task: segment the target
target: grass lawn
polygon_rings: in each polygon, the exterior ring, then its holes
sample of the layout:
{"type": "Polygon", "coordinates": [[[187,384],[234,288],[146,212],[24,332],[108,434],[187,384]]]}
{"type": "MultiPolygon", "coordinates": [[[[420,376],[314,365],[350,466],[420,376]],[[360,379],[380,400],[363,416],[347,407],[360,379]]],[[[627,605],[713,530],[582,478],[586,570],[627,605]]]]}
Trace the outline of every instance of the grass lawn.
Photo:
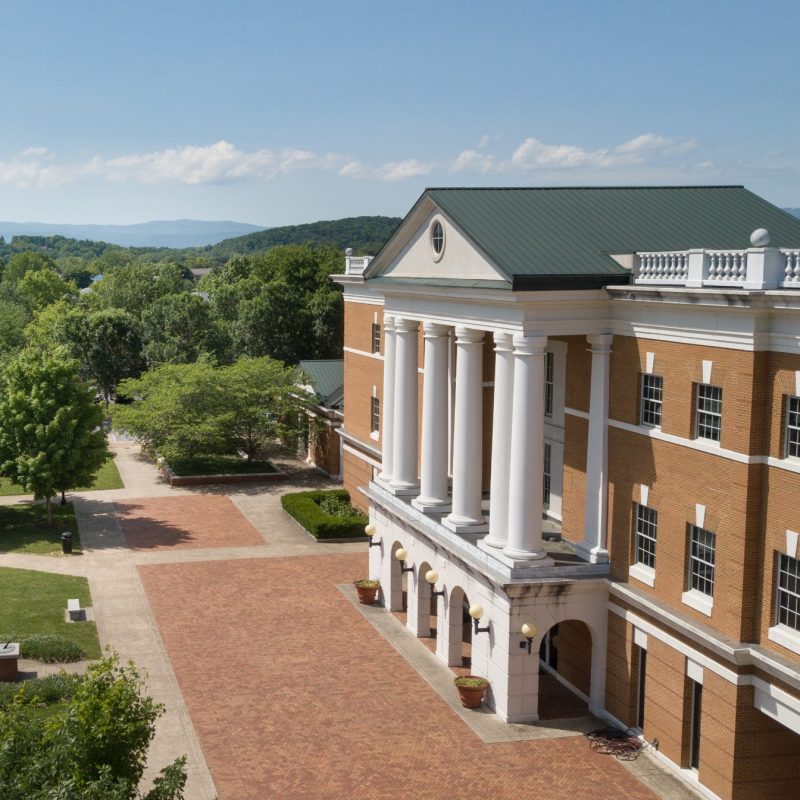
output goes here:
{"type": "MultiPolygon", "coordinates": [[[[84,491],[125,488],[114,460],[110,458],[101,468],[92,486],[88,487],[82,487],[74,491],[84,491]]],[[[21,487],[11,483],[6,479],[0,477],[0,496],[11,496],[27,494],[26,490],[21,487]]]]}
{"type": "Polygon", "coordinates": [[[60,534],[65,531],[72,531],[73,552],[81,553],[80,540],[72,504],[60,506],[56,500],[53,505],[53,527],[48,527],[46,521],[46,509],[43,504],[26,503],[10,506],[0,506],[0,552],[10,552],[52,555],[61,555],[60,534]]]}
{"type": "Polygon", "coordinates": [[[188,460],[180,460],[168,462],[175,475],[184,476],[225,474],[273,473],[277,471],[269,461],[248,461],[236,455],[218,455],[188,460]]]}
{"type": "Polygon", "coordinates": [[[0,634],[12,634],[19,636],[34,634],[58,634],[79,644],[88,658],[93,659],[102,656],[95,622],[68,623],[64,622],[64,612],[68,599],[76,597],[80,599],[82,607],[92,605],[87,579],[81,577],[65,576],[27,570],[0,568],[0,634]]]}

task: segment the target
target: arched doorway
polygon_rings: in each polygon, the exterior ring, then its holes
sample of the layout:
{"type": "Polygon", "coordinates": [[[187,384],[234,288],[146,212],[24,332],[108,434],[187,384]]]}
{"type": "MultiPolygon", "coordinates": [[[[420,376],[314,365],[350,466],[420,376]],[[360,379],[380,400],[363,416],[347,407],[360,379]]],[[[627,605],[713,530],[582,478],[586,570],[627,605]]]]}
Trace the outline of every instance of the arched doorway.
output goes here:
{"type": "Polygon", "coordinates": [[[456,586],[448,589],[445,598],[446,615],[439,625],[437,631],[437,642],[436,653],[451,667],[468,672],[471,665],[472,624],[468,613],[469,603],[467,596],[461,587],[456,586]]]}
{"type": "Polygon", "coordinates": [[[389,611],[402,613],[404,615],[407,609],[407,599],[408,573],[402,572],[401,564],[395,556],[396,552],[403,547],[399,541],[395,541],[391,547],[389,562],[389,570],[390,578],[388,591],[384,587],[384,597],[386,606],[389,611]]]}
{"type": "Polygon", "coordinates": [[[580,717],[589,715],[588,704],[591,687],[592,649],[592,634],[585,622],[577,620],[566,620],[551,627],[543,637],[539,651],[539,678],[538,711],[539,719],[556,719],[580,717]]]}

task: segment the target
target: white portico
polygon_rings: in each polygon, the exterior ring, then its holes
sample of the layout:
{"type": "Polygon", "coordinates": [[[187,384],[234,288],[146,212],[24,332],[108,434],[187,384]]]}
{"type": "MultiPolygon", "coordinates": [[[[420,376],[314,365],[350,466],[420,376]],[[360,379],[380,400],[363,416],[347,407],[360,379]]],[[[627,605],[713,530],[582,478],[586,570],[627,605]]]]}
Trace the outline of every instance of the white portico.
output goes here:
{"type": "Polygon", "coordinates": [[[594,453],[587,453],[586,508],[585,540],[578,545],[545,542],[546,481],[553,499],[549,533],[559,521],[565,384],[567,365],[565,337],[581,337],[592,358],[592,391],[588,417],[590,431],[606,430],[609,380],[607,298],[598,286],[509,292],[509,278],[433,203],[423,203],[362,275],[363,262],[352,258],[353,271],[341,279],[349,291],[379,292],[383,308],[382,387],[380,424],[381,464],[364,490],[381,545],[370,550],[370,575],[381,580],[384,602],[390,610],[408,609],[408,626],[420,636],[430,635],[429,617],[437,618],[436,653],[449,664],[459,663],[465,635],[464,604],[483,606],[482,632],[471,635],[472,670],[491,679],[490,703],[505,720],[532,720],[538,717],[538,647],[554,626],[572,621],[586,627],[591,664],[587,666],[586,699],[598,710],[602,705],[608,570],[602,493],[606,485],[603,435],[590,438],[594,453]],[[529,654],[519,630],[524,622],[539,629],[529,654]],[[394,555],[399,549],[407,552],[403,566],[394,555]],[[431,584],[424,576],[436,572],[439,580],[431,584]]]}

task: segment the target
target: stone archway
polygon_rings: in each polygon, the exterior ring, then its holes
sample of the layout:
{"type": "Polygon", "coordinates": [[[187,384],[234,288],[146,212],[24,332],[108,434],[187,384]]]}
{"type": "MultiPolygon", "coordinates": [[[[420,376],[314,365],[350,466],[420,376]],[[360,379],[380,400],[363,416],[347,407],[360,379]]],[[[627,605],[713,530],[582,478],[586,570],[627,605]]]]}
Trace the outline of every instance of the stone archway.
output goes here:
{"type": "Polygon", "coordinates": [[[539,649],[539,667],[538,713],[540,719],[556,719],[588,716],[592,681],[593,638],[589,626],[583,621],[572,619],[555,624],[544,634],[539,649]]]}
{"type": "Polygon", "coordinates": [[[426,573],[431,570],[431,565],[423,561],[415,572],[416,584],[412,599],[412,603],[409,607],[408,625],[417,637],[432,640],[437,639],[438,621],[438,598],[431,595],[432,587],[425,578],[426,573]]]}
{"type": "Polygon", "coordinates": [[[398,541],[394,541],[390,547],[388,568],[389,576],[389,584],[388,591],[384,590],[385,603],[388,610],[394,612],[405,612],[407,605],[407,595],[405,587],[407,586],[407,573],[401,572],[401,565],[395,556],[396,552],[404,546],[398,541]]]}

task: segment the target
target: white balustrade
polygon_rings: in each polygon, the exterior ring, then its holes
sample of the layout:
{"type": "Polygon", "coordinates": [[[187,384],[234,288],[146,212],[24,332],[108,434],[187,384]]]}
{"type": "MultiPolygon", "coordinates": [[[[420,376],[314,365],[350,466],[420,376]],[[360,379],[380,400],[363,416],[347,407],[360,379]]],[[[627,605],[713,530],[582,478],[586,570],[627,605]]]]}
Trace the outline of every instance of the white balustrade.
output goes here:
{"type": "Polygon", "coordinates": [[[786,262],[784,270],[784,285],[792,286],[793,285],[800,286],[800,250],[782,250],[781,253],[785,258],[786,262]]]}
{"type": "Polygon", "coordinates": [[[708,286],[752,289],[785,288],[800,289],[800,249],[751,248],[747,250],[706,250],[647,252],[637,253],[634,280],[635,285],[666,285],[695,287],[708,286]]]}
{"type": "Polygon", "coordinates": [[[373,258],[373,256],[364,256],[358,257],[350,255],[345,255],[345,275],[359,275],[363,274],[373,258]]]}

